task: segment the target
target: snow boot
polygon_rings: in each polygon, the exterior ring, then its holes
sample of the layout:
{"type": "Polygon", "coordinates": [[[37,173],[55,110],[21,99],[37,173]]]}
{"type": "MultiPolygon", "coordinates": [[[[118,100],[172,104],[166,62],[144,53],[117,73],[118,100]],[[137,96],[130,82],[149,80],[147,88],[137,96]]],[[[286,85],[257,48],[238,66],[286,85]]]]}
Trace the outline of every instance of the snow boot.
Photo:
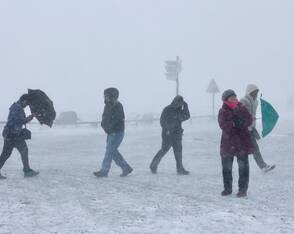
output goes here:
{"type": "Polygon", "coordinates": [[[276,165],[268,165],[263,168],[262,169],[263,172],[266,173],[271,171],[275,169],[276,165]]]}
{"type": "Polygon", "coordinates": [[[5,176],[1,175],[1,172],[0,175],[0,180],[5,180],[7,178],[5,176]]]}
{"type": "Polygon", "coordinates": [[[232,194],[232,190],[224,190],[223,192],[222,190],[221,196],[228,196],[232,194]]]}
{"type": "Polygon", "coordinates": [[[160,162],[161,156],[162,155],[160,150],[153,159],[151,163],[149,168],[150,168],[152,174],[157,174],[157,169],[160,162]]]}
{"type": "Polygon", "coordinates": [[[123,172],[120,176],[121,177],[125,177],[129,175],[129,174],[133,172],[133,169],[130,167],[125,170],[123,172]]]}
{"type": "Polygon", "coordinates": [[[247,197],[247,192],[245,191],[239,191],[236,196],[239,198],[242,198],[247,197]]]}
{"type": "Polygon", "coordinates": [[[191,173],[183,168],[182,168],[178,170],[177,169],[177,174],[180,175],[188,175],[191,173]]]}
{"type": "Polygon", "coordinates": [[[99,171],[92,173],[97,177],[99,178],[108,177],[108,174],[102,171],[99,171]]]}
{"type": "Polygon", "coordinates": [[[157,167],[150,166],[150,170],[152,174],[157,174],[157,167]]]}
{"type": "Polygon", "coordinates": [[[38,175],[40,173],[36,171],[35,171],[31,169],[29,170],[24,172],[24,177],[34,177],[38,175]]]}
{"type": "Polygon", "coordinates": [[[189,171],[185,170],[184,166],[183,168],[182,157],[182,152],[175,152],[174,155],[175,155],[176,165],[178,175],[189,175],[190,173],[189,171]]]}

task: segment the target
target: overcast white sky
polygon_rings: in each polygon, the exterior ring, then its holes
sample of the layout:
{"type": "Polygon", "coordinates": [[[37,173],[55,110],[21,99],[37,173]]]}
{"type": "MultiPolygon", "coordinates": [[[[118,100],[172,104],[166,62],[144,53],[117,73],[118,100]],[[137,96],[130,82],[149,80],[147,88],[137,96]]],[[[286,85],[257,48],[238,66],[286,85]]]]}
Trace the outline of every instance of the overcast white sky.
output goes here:
{"type": "Polygon", "coordinates": [[[265,98],[272,102],[284,114],[287,101],[290,97],[294,98],[293,82],[294,76],[294,14],[294,0],[201,0],[34,0],[0,0],[0,119],[6,118],[9,106],[28,88],[40,88],[47,92],[55,103],[57,111],[75,110],[84,118],[98,118],[103,106],[103,89],[113,85],[121,90],[121,102],[125,105],[126,113],[160,112],[163,107],[171,101],[175,92],[175,83],[165,80],[164,61],[173,59],[178,55],[182,58],[184,70],[181,75],[181,92],[187,100],[193,114],[206,114],[210,112],[211,104],[210,96],[204,92],[211,78],[215,79],[221,90],[233,88],[242,96],[248,83],[254,83],[260,86],[265,98]]]}

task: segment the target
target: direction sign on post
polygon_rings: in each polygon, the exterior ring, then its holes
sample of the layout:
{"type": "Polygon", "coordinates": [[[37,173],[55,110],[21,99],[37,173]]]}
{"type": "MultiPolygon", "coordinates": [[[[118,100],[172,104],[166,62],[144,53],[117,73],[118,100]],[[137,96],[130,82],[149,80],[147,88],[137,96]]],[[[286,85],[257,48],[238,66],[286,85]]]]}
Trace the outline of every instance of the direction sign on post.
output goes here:
{"type": "Polygon", "coordinates": [[[166,77],[167,79],[172,81],[176,81],[176,93],[178,96],[179,92],[179,74],[182,70],[182,62],[179,58],[178,55],[176,59],[177,60],[171,60],[164,62],[166,63],[165,67],[166,71],[166,77]]]}
{"type": "Polygon", "coordinates": [[[220,91],[217,84],[216,83],[214,79],[212,79],[206,91],[207,93],[211,93],[212,95],[212,116],[214,119],[215,115],[215,94],[220,92],[220,91]]]}
{"type": "Polygon", "coordinates": [[[175,74],[170,73],[166,73],[166,77],[168,80],[175,81],[177,80],[177,75],[175,74]]]}

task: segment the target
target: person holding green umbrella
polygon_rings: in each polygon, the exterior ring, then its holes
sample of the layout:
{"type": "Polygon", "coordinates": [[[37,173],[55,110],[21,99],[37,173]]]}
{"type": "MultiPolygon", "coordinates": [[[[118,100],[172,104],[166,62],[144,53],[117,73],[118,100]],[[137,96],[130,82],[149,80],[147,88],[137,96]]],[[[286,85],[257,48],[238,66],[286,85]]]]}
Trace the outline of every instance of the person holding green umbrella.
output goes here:
{"type": "Polygon", "coordinates": [[[257,141],[261,139],[260,135],[259,134],[256,129],[256,114],[258,106],[259,103],[257,99],[258,98],[259,88],[255,85],[250,83],[247,87],[245,97],[241,99],[241,103],[245,106],[251,115],[252,115],[253,121],[252,125],[249,128],[252,143],[254,147],[254,153],[253,153],[255,161],[261,170],[266,173],[274,169],[276,165],[270,165],[265,162],[261,154],[257,141]]]}

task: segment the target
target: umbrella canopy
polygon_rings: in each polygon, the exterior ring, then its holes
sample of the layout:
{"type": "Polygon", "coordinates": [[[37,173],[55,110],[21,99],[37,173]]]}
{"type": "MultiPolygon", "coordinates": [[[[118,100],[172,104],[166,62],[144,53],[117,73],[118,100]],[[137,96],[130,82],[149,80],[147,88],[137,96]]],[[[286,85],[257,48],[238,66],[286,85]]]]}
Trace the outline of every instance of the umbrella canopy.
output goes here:
{"type": "Polygon", "coordinates": [[[261,104],[262,122],[262,128],[263,126],[262,135],[264,137],[266,136],[273,130],[277,123],[279,118],[279,114],[277,112],[270,103],[264,100],[265,99],[259,99],[261,100],[261,104]]]}
{"type": "Polygon", "coordinates": [[[38,121],[42,124],[48,125],[51,128],[56,117],[56,114],[53,103],[49,98],[43,91],[39,90],[34,90],[30,89],[28,90],[29,100],[29,105],[31,112],[35,114],[38,121]]]}

